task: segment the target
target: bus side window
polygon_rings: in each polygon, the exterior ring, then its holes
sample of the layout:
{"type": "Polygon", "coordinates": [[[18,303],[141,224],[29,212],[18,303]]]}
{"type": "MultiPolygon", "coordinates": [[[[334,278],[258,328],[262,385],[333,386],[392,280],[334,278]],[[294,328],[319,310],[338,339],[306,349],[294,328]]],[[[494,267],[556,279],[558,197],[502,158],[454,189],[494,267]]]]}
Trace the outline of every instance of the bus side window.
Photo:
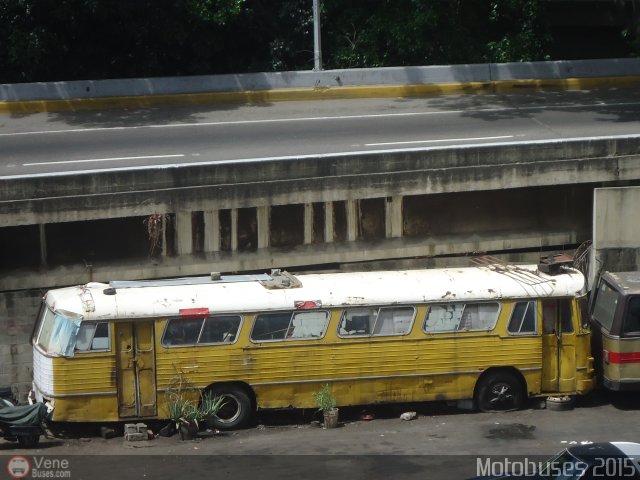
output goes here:
{"type": "Polygon", "coordinates": [[[255,341],[276,340],[282,340],[284,339],[289,328],[290,322],[293,314],[289,312],[277,312],[279,313],[260,314],[256,316],[251,334],[251,340],[255,341]]]}
{"type": "Polygon", "coordinates": [[[174,318],[169,320],[162,339],[162,345],[167,346],[194,345],[197,342],[204,319],[200,318],[174,318]]]}
{"type": "Polygon", "coordinates": [[[75,349],[78,351],[88,351],[90,348],[96,326],[95,322],[82,322],[77,334],[76,340],[76,344],[75,349]]]}
{"type": "Polygon", "coordinates": [[[412,307],[385,307],[380,309],[375,325],[373,334],[381,336],[388,335],[392,335],[407,334],[411,328],[415,314],[415,309],[412,307]]]}
{"type": "Polygon", "coordinates": [[[508,333],[513,334],[529,334],[536,333],[537,329],[536,324],[535,305],[535,301],[522,301],[515,304],[507,329],[508,333]]]}
{"type": "Polygon", "coordinates": [[[464,304],[445,304],[441,305],[430,305],[424,324],[424,331],[428,333],[449,332],[458,330],[462,317],[464,309],[464,304]]]}
{"type": "Polygon", "coordinates": [[[353,308],[344,311],[339,327],[339,336],[358,336],[369,335],[377,317],[378,309],[372,308],[353,308]]]}
{"type": "Polygon", "coordinates": [[[306,338],[320,338],[324,336],[329,319],[329,313],[325,311],[307,311],[305,312],[298,312],[294,314],[291,324],[287,333],[287,338],[297,339],[306,338]]]}
{"type": "Polygon", "coordinates": [[[75,351],[84,351],[107,350],[110,348],[109,337],[109,328],[107,322],[83,322],[80,327],[76,340],[75,351]]]}
{"type": "Polygon", "coordinates": [[[241,322],[241,317],[234,315],[225,315],[223,316],[213,316],[206,319],[199,339],[197,344],[226,343],[232,343],[235,341],[241,322]]]}
{"type": "Polygon", "coordinates": [[[497,322],[499,311],[499,303],[481,303],[475,304],[471,303],[465,305],[458,328],[458,330],[470,331],[493,330],[497,322]]]}
{"type": "Polygon", "coordinates": [[[629,301],[626,314],[624,319],[623,332],[631,334],[632,332],[636,336],[640,336],[640,297],[632,297],[629,301]]]}
{"type": "Polygon", "coordinates": [[[96,327],[96,328],[91,346],[91,350],[107,350],[110,348],[109,339],[109,326],[107,322],[99,322],[96,327]]]}

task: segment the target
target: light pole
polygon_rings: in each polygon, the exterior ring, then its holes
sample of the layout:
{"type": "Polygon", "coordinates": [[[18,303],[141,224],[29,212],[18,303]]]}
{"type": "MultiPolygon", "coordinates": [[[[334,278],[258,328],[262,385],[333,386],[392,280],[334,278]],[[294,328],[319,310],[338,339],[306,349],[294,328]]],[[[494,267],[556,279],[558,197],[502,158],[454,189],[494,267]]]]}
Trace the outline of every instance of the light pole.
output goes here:
{"type": "Polygon", "coordinates": [[[318,71],[323,69],[322,68],[321,36],[320,17],[320,0],[313,0],[313,10],[314,32],[314,70],[318,71]]]}

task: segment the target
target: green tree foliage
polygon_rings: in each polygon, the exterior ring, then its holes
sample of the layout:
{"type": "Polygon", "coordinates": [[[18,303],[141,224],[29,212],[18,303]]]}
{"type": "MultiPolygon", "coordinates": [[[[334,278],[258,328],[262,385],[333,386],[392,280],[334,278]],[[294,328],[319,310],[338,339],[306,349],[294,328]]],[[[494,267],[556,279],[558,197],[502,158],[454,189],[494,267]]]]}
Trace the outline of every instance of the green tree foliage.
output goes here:
{"type": "Polygon", "coordinates": [[[336,67],[363,67],[465,63],[479,63],[491,61],[517,61],[545,59],[546,44],[549,40],[542,18],[539,0],[462,0],[445,2],[428,0],[354,0],[347,2],[336,0],[325,0],[325,16],[324,23],[327,64],[336,67]]]}
{"type": "MultiPolygon", "coordinates": [[[[299,70],[310,70],[313,65],[313,37],[312,0],[0,0],[0,83],[42,81],[299,70]]],[[[547,60],[551,38],[548,34],[541,0],[322,0],[323,63],[325,68],[371,67],[547,60]]]]}
{"type": "MultiPolygon", "coordinates": [[[[224,70],[224,62],[229,56],[228,43],[234,41],[228,27],[240,14],[244,0],[0,0],[0,81],[9,82],[162,75],[176,75],[206,72],[211,69],[213,58],[223,62],[220,66],[224,70]]],[[[236,66],[232,60],[229,66],[236,66]]]]}

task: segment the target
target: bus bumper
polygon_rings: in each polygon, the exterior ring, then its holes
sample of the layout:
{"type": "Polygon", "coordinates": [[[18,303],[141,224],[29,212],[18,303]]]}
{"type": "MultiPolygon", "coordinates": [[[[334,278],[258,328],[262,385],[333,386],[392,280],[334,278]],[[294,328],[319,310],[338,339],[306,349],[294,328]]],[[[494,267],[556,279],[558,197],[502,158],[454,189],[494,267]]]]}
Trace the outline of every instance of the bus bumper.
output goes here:
{"type": "Polygon", "coordinates": [[[636,380],[614,380],[604,377],[603,380],[603,385],[606,389],[614,391],[640,391],[640,381],[636,380]]]}

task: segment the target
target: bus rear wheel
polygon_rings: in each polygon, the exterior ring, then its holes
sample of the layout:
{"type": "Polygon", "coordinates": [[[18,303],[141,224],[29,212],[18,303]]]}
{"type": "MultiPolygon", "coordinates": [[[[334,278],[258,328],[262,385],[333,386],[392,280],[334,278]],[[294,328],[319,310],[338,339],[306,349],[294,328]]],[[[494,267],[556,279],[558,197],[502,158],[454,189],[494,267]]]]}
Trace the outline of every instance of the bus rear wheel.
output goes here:
{"type": "Polygon", "coordinates": [[[479,410],[486,412],[511,411],[520,409],[523,406],[524,400],[523,388],[519,380],[515,375],[505,372],[491,373],[481,379],[477,387],[475,400],[479,410]]]}
{"type": "Polygon", "coordinates": [[[215,386],[207,390],[214,395],[224,397],[224,403],[222,407],[215,416],[208,419],[208,426],[222,430],[229,430],[238,428],[248,423],[252,416],[252,403],[248,394],[240,388],[231,386],[215,386]]]}

